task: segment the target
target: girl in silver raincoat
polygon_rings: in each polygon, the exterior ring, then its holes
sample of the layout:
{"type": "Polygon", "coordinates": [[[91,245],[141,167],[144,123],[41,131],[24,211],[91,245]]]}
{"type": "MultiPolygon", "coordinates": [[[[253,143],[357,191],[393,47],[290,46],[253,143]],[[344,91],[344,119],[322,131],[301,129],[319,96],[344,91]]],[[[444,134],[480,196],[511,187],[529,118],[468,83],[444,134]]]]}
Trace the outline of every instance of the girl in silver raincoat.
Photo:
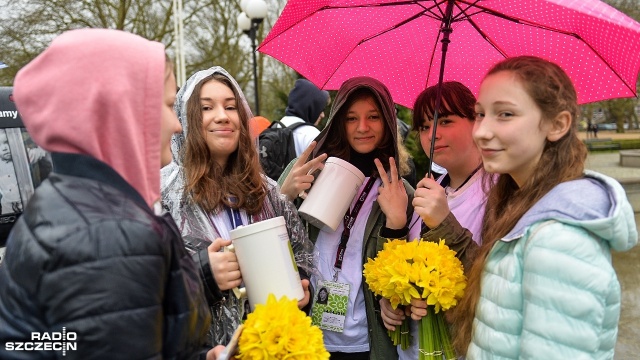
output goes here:
{"type": "Polygon", "coordinates": [[[301,308],[309,303],[308,278],[313,269],[313,247],[299,218],[295,207],[280,193],[276,183],[262,173],[256,148],[250,137],[248,122],[252,115],[245,97],[235,79],[219,66],[193,74],[178,93],[174,107],[184,131],[175,135],[172,141],[174,162],[162,169],[162,204],[172,215],[181,231],[186,247],[191,252],[205,280],[205,291],[211,303],[215,304],[212,308],[213,319],[209,339],[212,344],[226,344],[242,320],[244,309],[243,300],[238,299],[231,290],[239,285],[242,280],[235,254],[221,250],[230,243],[229,231],[240,225],[245,225],[280,216],[285,218],[296,262],[300,270],[306,297],[298,303],[301,308]]]}

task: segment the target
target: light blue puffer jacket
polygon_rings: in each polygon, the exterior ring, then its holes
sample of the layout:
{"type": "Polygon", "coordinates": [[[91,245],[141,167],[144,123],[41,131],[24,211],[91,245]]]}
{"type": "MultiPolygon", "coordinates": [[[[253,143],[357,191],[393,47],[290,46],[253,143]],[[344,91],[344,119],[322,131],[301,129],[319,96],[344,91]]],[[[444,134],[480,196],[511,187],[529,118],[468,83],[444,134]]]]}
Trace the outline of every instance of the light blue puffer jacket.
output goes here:
{"type": "Polygon", "coordinates": [[[584,178],[558,185],[525,214],[510,233],[495,244],[488,257],[482,277],[482,289],[473,325],[473,335],[466,359],[613,359],[620,311],[621,289],[612,263],[610,250],[625,251],[636,245],[638,237],[632,208],[621,185],[612,178],[587,170],[584,178]]]}

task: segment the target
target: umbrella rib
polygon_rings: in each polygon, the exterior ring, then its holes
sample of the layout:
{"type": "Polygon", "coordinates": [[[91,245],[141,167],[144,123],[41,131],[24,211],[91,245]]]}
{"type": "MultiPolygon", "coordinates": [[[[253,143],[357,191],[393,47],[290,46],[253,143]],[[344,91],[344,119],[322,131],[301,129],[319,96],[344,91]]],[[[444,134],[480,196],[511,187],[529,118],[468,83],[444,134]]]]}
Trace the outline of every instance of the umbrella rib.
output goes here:
{"type": "Polygon", "coordinates": [[[364,38],[357,43],[355,47],[356,47],[364,43],[384,34],[388,32],[396,29],[408,23],[425,14],[426,10],[425,10],[410,17],[390,27],[368,37],[364,38]]]}
{"type": "Polygon", "coordinates": [[[588,42],[584,41],[581,37],[577,36],[576,37],[583,43],[592,50],[593,53],[602,60],[602,61],[622,82],[635,96],[636,92],[635,86],[632,88],[625,80],[609,63],[609,62],[602,57],[599,52],[596,51],[588,42]]]}
{"type": "Polygon", "coordinates": [[[444,4],[446,0],[441,0],[443,1],[430,1],[434,4],[433,5],[429,7],[424,6],[422,3],[418,2],[415,4],[425,9],[425,12],[423,12],[423,15],[432,19],[442,21],[445,15],[444,13],[440,7],[440,5],[444,4]],[[438,11],[440,12],[435,12],[434,9],[440,10],[438,11]]]}
{"type": "MultiPolygon", "coordinates": [[[[434,61],[438,43],[441,41],[440,36],[442,33],[442,31],[439,31],[438,35],[435,40],[431,53],[429,65],[429,69],[433,67],[433,61],[434,61]]],[[[445,13],[440,7],[439,5],[444,4],[444,2],[440,2],[434,6],[440,11],[440,17],[432,11],[433,7],[429,9],[430,13],[434,14],[434,18],[441,21],[444,21],[445,13]]],[[[430,80],[431,71],[428,71],[425,84],[425,89],[428,85],[430,80]]],[[[467,10],[463,10],[459,8],[457,1],[453,3],[463,12],[467,10]]],[[[457,16],[451,19],[452,22],[457,21],[457,16]]],[[[472,4],[466,4],[470,6],[466,9],[474,5],[472,4]]]]}
{"type": "Polygon", "coordinates": [[[504,57],[508,57],[505,51],[501,48],[485,33],[473,19],[473,16],[484,11],[481,10],[476,12],[470,13],[466,12],[471,8],[476,7],[479,0],[474,1],[476,2],[470,3],[464,3],[468,6],[463,9],[456,1],[455,6],[461,11],[455,16],[453,21],[458,22],[466,20],[479,33],[482,38],[486,41],[498,52],[504,57]]]}
{"type": "MultiPolygon", "coordinates": [[[[498,51],[502,55],[506,58],[508,56],[485,32],[481,30],[477,23],[472,20],[472,17],[477,14],[482,12],[505,19],[512,22],[548,31],[562,34],[573,37],[580,41],[584,44],[610,69],[633,94],[636,93],[634,85],[633,89],[618,72],[616,69],[611,66],[607,60],[602,57],[598,51],[597,51],[577,33],[557,29],[527,20],[517,18],[496,12],[492,10],[476,4],[479,1],[477,0],[472,4],[467,4],[470,6],[467,9],[473,6],[480,10],[472,14],[467,14],[465,10],[460,9],[461,13],[460,14],[464,13],[464,17],[488,43],[498,51]]],[[[462,19],[456,19],[456,21],[462,21],[462,19]]],[[[460,8],[457,3],[456,1],[456,6],[460,8]]]]}
{"type": "Polygon", "coordinates": [[[607,60],[603,58],[599,52],[597,51],[586,41],[578,34],[571,32],[553,28],[540,24],[525,20],[519,21],[519,23],[533,27],[539,28],[545,30],[562,34],[576,38],[578,40],[587,46],[597,57],[601,59],[604,64],[620,79],[625,86],[634,94],[636,93],[634,85],[633,89],[618,72],[615,68],[613,68],[607,60]]]}
{"type": "MultiPolygon", "coordinates": [[[[337,6],[327,5],[320,8],[314,12],[307,14],[307,15],[280,32],[279,34],[283,34],[298,24],[320,12],[328,10],[346,8],[366,8],[391,6],[416,5],[421,6],[424,10],[401,22],[393,26],[359,41],[341,62],[323,84],[321,88],[325,86],[352,52],[356,48],[366,42],[401,26],[421,16],[428,16],[427,13],[433,14],[436,19],[442,20],[444,14],[439,6],[446,0],[436,1],[432,7],[427,7],[415,0],[408,0],[394,3],[382,4],[366,4],[354,6],[337,6]],[[433,11],[434,7],[440,10],[440,17],[433,11]]],[[[260,51],[262,47],[266,45],[277,37],[273,37],[267,41],[263,41],[256,50],[260,51]]],[[[431,65],[433,61],[433,53],[432,51],[431,65]]],[[[439,36],[436,40],[436,45],[439,40],[439,36]]]]}
{"type": "MultiPolygon", "coordinates": [[[[367,8],[378,7],[393,6],[414,5],[418,4],[416,0],[409,0],[388,4],[367,4],[352,6],[340,6],[326,5],[313,12],[310,13],[300,19],[285,29],[281,30],[279,34],[280,35],[288,31],[300,23],[313,16],[323,11],[336,9],[351,8],[367,8]]],[[[264,41],[258,46],[257,50],[259,50],[274,39],[278,37],[276,36],[268,41],[264,41]]],[[[406,21],[402,23],[398,24],[394,27],[385,30],[378,34],[382,34],[390,30],[392,30],[405,23],[406,21]]],[[[425,14],[422,12],[416,16],[413,17],[409,20],[412,20],[418,16],[425,14]]],[[[356,45],[356,47],[361,44],[360,43],[356,45]]],[[[376,37],[375,36],[369,37],[371,38],[376,37]]],[[[423,8],[428,9],[423,6],[423,8]]]]}
{"type": "Polygon", "coordinates": [[[395,25],[361,40],[352,48],[342,60],[335,68],[331,74],[323,84],[321,88],[325,88],[324,87],[340,68],[348,58],[351,53],[357,48],[364,43],[369,41],[390,31],[395,29],[423,15],[426,10],[425,10],[406,19],[399,23],[395,24],[395,25]]]}
{"type": "MultiPolygon", "coordinates": [[[[478,33],[483,38],[497,51],[504,57],[508,57],[505,51],[498,46],[488,34],[483,31],[480,27],[473,19],[477,14],[485,13],[514,23],[532,27],[573,37],[585,44],[620,80],[633,94],[636,94],[635,86],[631,86],[627,82],[609,62],[578,34],[573,32],[553,28],[546,25],[500,13],[496,11],[478,4],[480,0],[457,0],[453,2],[460,11],[451,21],[456,22],[467,20],[478,33]],[[461,4],[467,4],[466,8],[462,9],[461,4]],[[470,13],[468,9],[475,9],[470,13]]],[[[432,2],[433,6],[429,7],[424,6],[423,1],[419,0],[407,0],[394,3],[380,4],[368,4],[353,6],[324,6],[314,12],[308,14],[280,32],[281,35],[300,23],[320,12],[328,10],[346,8],[368,8],[390,6],[417,5],[425,9],[419,13],[412,16],[393,26],[359,41],[335,69],[323,84],[322,88],[328,83],[330,78],[335,74],[353,51],[356,48],[364,43],[390,31],[396,29],[421,16],[442,20],[443,15],[439,5],[446,1],[443,0],[432,2]],[[439,10],[440,14],[434,11],[434,7],[439,10]]],[[[430,66],[432,66],[437,45],[440,40],[440,35],[438,35],[431,55],[430,66]]],[[[259,51],[264,46],[277,37],[276,35],[267,42],[263,42],[258,48],[259,51]]],[[[427,76],[427,84],[429,80],[429,73],[427,76]]]]}
{"type": "MultiPolygon", "coordinates": [[[[443,32],[439,31],[432,48],[429,64],[429,68],[430,70],[433,66],[433,62],[435,58],[435,54],[437,50],[438,43],[441,41],[440,36],[443,32]]],[[[431,71],[427,71],[427,75],[425,85],[425,89],[428,85],[430,80],[431,71]]]]}
{"type": "Polygon", "coordinates": [[[479,26],[476,22],[470,18],[467,20],[471,25],[480,35],[488,43],[498,52],[505,58],[507,58],[508,54],[493,41],[479,26]]]}
{"type": "MultiPolygon", "coordinates": [[[[390,27],[368,37],[362,39],[356,46],[356,47],[364,43],[388,32],[397,29],[405,24],[429,13],[433,14],[438,19],[442,20],[442,17],[438,18],[436,14],[432,11],[434,7],[439,9],[439,5],[444,1],[436,2],[432,7],[426,7],[415,0],[411,1],[398,2],[390,4],[369,4],[369,6],[361,5],[363,6],[354,6],[349,8],[358,7],[372,7],[374,6],[379,7],[397,5],[399,4],[404,5],[414,4],[419,6],[423,8],[424,10],[390,27]]],[[[332,7],[335,8],[347,8],[347,6],[342,6],[340,7],[332,7]]]]}

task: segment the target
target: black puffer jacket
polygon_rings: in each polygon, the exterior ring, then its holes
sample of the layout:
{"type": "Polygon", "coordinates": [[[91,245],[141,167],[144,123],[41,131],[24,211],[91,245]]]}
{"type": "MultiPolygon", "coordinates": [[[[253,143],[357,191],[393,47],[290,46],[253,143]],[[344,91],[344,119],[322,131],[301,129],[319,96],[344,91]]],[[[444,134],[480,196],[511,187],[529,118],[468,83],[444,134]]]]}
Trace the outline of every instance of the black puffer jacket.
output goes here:
{"type": "Polygon", "coordinates": [[[187,254],[174,222],[169,215],[157,217],[143,199],[126,181],[107,165],[88,156],[54,153],[55,172],[36,190],[24,213],[13,229],[8,241],[6,259],[0,268],[0,358],[56,358],[62,355],[61,351],[6,351],[18,342],[31,341],[32,332],[62,332],[63,327],[77,334],[77,350],[67,350],[65,359],[182,359],[196,357],[203,351],[210,316],[195,266],[187,254]]]}

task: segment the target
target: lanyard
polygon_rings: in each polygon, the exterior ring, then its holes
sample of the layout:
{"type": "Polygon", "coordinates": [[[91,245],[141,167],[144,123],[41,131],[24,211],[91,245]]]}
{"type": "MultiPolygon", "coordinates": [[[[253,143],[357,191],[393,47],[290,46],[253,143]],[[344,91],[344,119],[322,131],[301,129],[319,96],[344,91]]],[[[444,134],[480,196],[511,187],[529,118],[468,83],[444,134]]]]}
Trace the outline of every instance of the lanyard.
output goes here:
{"type": "Polygon", "coordinates": [[[238,226],[242,226],[243,224],[240,212],[238,209],[233,209],[225,206],[225,209],[227,214],[229,218],[230,223],[232,227],[232,229],[236,229],[238,226]]]}
{"type": "MultiPolygon", "coordinates": [[[[462,184],[452,191],[452,194],[456,192],[464,186],[480,169],[483,165],[482,162],[478,167],[474,169],[472,173],[464,180],[462,184]]],[[[450,178],[449,174],[446,174],[444,178],[441,180],[440,185],[444,188],[446,188],[450,183],[450,178]]]]}
{"type": "Polygon", "coordinates": [[[362,206],[374,184],[376,182],[376,178],[372,176],[369,179],[352,210],[347,209],[347,211],[343,219],[344,227],[341,237],[340,243],[337,250],[335,264],[334,262],[334,267],[340,270],[341,269],[344,255],[349,238],[351,229],[354,224],[358,214],[361,210],[362,206]]]}

